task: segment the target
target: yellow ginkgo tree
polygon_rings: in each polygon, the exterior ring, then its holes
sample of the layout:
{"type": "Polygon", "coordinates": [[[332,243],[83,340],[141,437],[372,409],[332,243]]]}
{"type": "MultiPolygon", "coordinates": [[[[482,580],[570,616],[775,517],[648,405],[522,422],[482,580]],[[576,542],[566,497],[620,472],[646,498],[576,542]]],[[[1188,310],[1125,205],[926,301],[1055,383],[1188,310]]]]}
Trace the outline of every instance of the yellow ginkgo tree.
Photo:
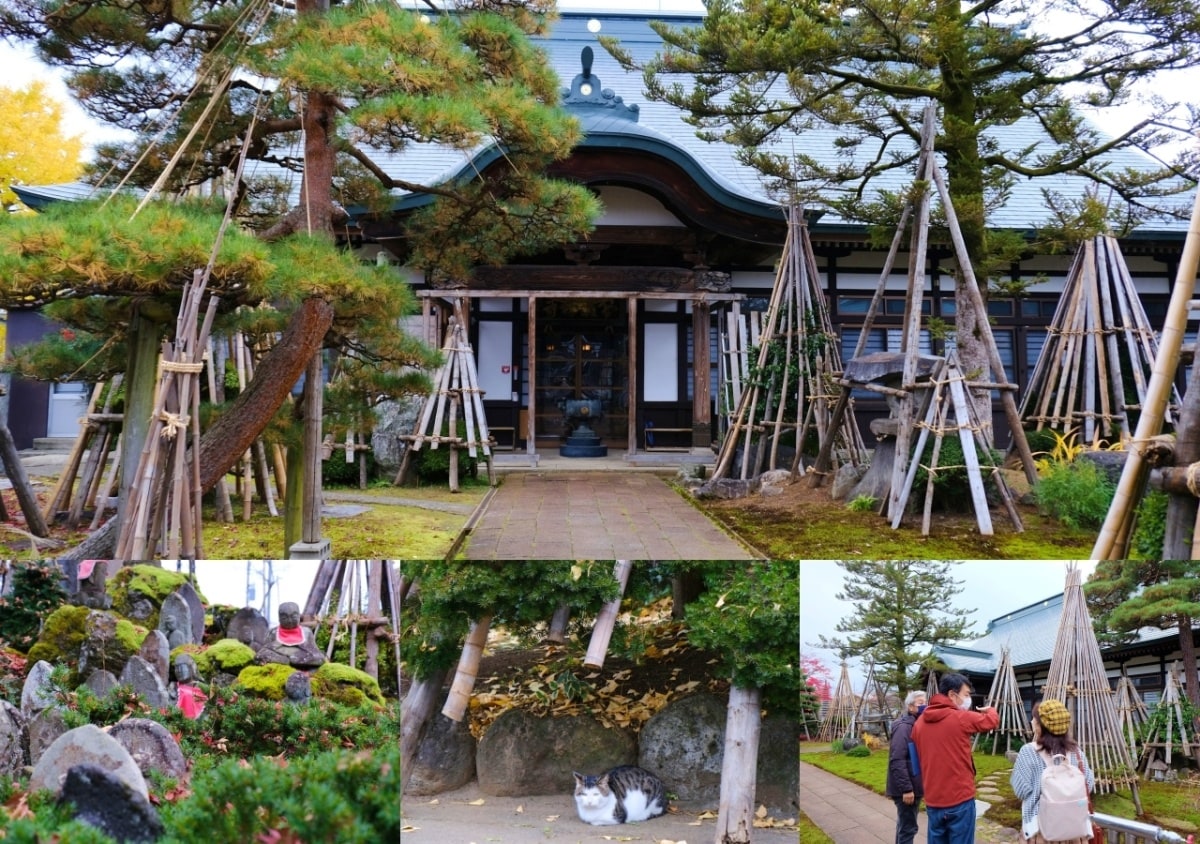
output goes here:
{"type": "Polygon", "coordinates": [[[52,184],[71,181],[81,175],[83,142],[82,136],[67,134],[63,122],[63,103],[54,97],[43,82],[35,81],[22,88],[0,87],[0,201],[6,209],[19,201],[11,186],[15,184],[52,184]]]}

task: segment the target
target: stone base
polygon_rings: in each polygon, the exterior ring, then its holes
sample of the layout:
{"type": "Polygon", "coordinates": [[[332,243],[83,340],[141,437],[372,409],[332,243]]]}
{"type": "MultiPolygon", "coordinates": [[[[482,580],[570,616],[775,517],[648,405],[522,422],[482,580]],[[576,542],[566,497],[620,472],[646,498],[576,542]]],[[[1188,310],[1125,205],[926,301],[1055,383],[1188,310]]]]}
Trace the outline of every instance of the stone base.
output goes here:
{"type": "Polygon", "coordinates": [[[561,457],[607,457],[608,447],[604,446],[596,433],[589,429],[578,431],[567,439],[565,444],[558,449],[561,457]]]}
{"type": "Polygon", "coordinates": [[[300,541],[293,544],[289,550],[289,560],[323,560],[332,558],[331,540],[323,537],[315,542],[308,542],[300,541]]]}

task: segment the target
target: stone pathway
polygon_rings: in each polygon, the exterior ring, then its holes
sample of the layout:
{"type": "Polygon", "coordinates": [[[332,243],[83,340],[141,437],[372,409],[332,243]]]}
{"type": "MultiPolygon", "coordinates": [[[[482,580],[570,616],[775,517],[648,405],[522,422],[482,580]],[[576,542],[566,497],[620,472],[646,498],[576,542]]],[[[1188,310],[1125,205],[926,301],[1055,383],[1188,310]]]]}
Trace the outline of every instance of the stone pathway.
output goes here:
{"type": "Polygon", "coordinates": [[[465,554],[468,559],[634,559],[639,560],[704,559],[730,560],[755,558],[753,554],[670,487],[663,478],[649,473],[560,471],[508,473],[468,539],[465,554]]]}

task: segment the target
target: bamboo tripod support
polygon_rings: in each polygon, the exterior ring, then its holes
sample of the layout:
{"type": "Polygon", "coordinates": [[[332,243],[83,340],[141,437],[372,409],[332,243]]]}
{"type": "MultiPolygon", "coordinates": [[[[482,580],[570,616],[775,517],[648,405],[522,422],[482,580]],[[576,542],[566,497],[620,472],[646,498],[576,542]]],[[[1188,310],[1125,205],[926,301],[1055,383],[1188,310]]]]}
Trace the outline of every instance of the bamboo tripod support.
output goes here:
{"type": "Polygon", "coordinates": [[[219,299],[210,295],[201,325],[199,308],[205,295],[206,273],[197,269],[192,280],[185,286],[173,343],[163,342],[152,420],[130,493],[129,518],[123,523],[115,556],[120,559],[144,559],[155,551],[155,543],[160,534],[165,541],[164,556],[171,558],[194,558],[202,556],[201,523],[202,514],[199,478],[199,378],[204,366],[203,359],[219,299]],[[191,466],[185,462],[189,430],[196,447],[192,449],[191,466]]]}
{"type": "Polygon", "coordinates": [[[821,724],[818,741],[832,741],[852,734],[857,706],[855,696],[850,682],[847,663],[843,661],[841,665],[841,671],[825,717],[821,724]]]}
{"type": "Polygon", "coordinates": [[[896,715],[888,704],[886,691],[876,675],[875,664],[872,659],[869,663],[863,693],[860,698],[853,717],[851,732],[856,736],[872,724],[879,724],[883,735],[890,738],[890,726],[896,715]]]}
{"type": "MultiPolygon", "coordinates": [[[[985,702],[985,707],[995,707],[999,717],[999,725],[991,734],[994,738],[992,745],[991,755],[995,755],[998,749],[1000,736],[1006,736],[1006,752],[1012,751],[1012,744],[1014,736],[1026,742],[1032,739],[1032,727],[1026,715],[1018,684],[1016,679],[1009,648],[1003,647],[1001,660],[995,674],[995,678],[985,702]]],[[[971,748],[976,749],[981,735],[976,733],[971,748]]]]}
{"type": "Polygon", "coordinates": [[[902,522],[927,440],[931,432],[935,439],[930,463],[927,467],[927,482],[923,510],[922,535],[929,535],[937,471],[958,467],[941,466],[939,462],[942,443],[947,434],[957,435],[961,443],[973,505],[981,535],[994,535],[982,470],[986,466],[1015,529],[1022,533],[1023,525],[1011,494],[998,465],[991,459],[991,452],[983,434],[983,427],[975,412],[974,404],[968,400],[965,386],[967,382],[956,357],[953,351],[932,379],[933,391],[924,420],[915,424],[920,430],[913,454],[898,494],[894,494],[891,516],[893,528],[898,528],[902,522]],[[981,455],[986,462],[981,464],[981,455]]]}
{"type": "Polygon", "coordinates": [[[1156,756],[1155,749],[1164,750],[1165,761],[1168,766],[1171,762],[1173,745],[1178,742],[1181,746],[1184,754],[1191,754],[1196,737],[1189,738],[1189,725],[1183,716],[1181,685],[1179,681],[1179,663],[1174,663],[1168,672],[1164,691],[1158,705],[1158,710],[1166,710],[1167,716],[1164,724],[1157,725],[1143,743],[1144,775],[1148,775],[1156,756]]]}
{"type": "Polygon", "coordinates": [[[1102,794],[1130,788],[1138,814],[1142,813],[1135,764],[1122,735],[1113,691],[1109,686],[1106,670],[1084,597],[1080,569],[1073,563],[1068,565],[1062,610],[1047,678],[1043,690],[1043,699],[1053,698],[1065,704],[1072,716],[1072,734],[1086,755],[1096,776],[1096,792],[1102,794]]]}
{"type": "Polygon", "coordinates": [[[434,388],[425,402],[414,433],[400,438],[407,443],[394,484],[402,485],[405,481],[415,454],[426,444],[434,450],[444,443],[450,448],[450,490],[459,491],[458,465],[459,451],[465,449],[473,459],[481,454],[487,464],[489,483],[494,486],[496,481],[492,451],[495,444],[489,432],[473,352],[466,336],[466,321],[462,301],[458,300],[450,319],[442,349],[447,360],[434,376],[434,388]],[[461,414],[466,432],[466,439],[458,435],[458,421],[461,414]]]}
{"type": "Polygon", "coordinates": [[[775,277],[770,302],[761,326],[752,319],[749,326],[742,325],[738,307],[731,313],[722,366],[734,412],[728,419],[713,478],[729,477],[740,446],[742,455],[740,474],[741,479],[778,467],[779,444],[786,429],[795,433],[796,457],[791,464],[792,475],[797,474],[802,446],[810,430],[816,432],[820,441],[832,437],[838,441],[847,460],[857,465],[865,459],[865,448],[852,412],[843,415],[839,425],[830,425],[830,405],[841,363],[836,332],[832,326],[802,208],[794,205],[787,207],[788,236],[775,277]],[[770,361],[773,344],[783,343],[783,369],[763,384],[761,376],[770,361]],[[757,377],[751,378],[749,351],[754,344],[758,346],[757,377]],[[785,410],[794,395],[797,418],[785,420],[785,410]],[[757,437],[757,446],[752,461],[751,450],[757,437]],[[771,445],[769,455],[765,448],[769,439],[771,445]],[[821,351],[809,352],[816,345],[821,351]]]}
{"type": "Polygon", "coordinates": [[[397,688],[400,680],[399,621],[400,579],[393,560],[323,560],[319,566],[303,610],[303,618],[314,625],[314,635],[325,624],[329,624],[330,634],[325,657],[332,658],[338,635],[347,635],[349,643],[349,664],[358,669],[358,633],[365,632],[362,671],[379,680],[380,645],[388,642],[394,651],[397,688]]]}
{"type": "MultiPolygon", "coordinates": [[[[1083,441],[1096,449],[1104,439],[1114,443],[1131,437],[1130,411],[1140,411],[1145,404],[1149,372],[1158,353],[1158,341],[1139,298],[1129,270],[1115,237],[1097,236],[1079,245],[1045,342],[1019,409],[1022,420],[1037,430],[1045,428],[1064,433],[1080,427],[1083,441]],[[1134,394],[1128,395],[1127,383],[1134,394]]],[[[1177,389],[1172,385],[1173,407],[1181,403],[1177,389]]],[[[1169,404],[1164,420],[1173,424],[1173,410],[1169,404]]]]}
{"type": "Polygon", "coordinates": [[[1116,689],[1117,709],[1121,731],[1129,750],[1131,758],[1139,758],[1138,741],[1139,728],[1148,720],[1149,715],[1146,707],[1128,675],[1123,670],[1116,689]]]}

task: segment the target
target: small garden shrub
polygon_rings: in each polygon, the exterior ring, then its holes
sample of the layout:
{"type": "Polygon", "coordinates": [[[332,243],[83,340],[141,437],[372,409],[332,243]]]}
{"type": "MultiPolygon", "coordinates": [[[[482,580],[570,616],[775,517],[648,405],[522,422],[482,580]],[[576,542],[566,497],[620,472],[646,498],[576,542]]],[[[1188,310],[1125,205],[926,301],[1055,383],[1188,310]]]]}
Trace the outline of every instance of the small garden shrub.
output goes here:
{"type": "Polygon", "coordinates": [[[848,503],[847,508],[854,512],[872,512],[878,503],[875,497],[867,495],[858,495],[853,500],[848,503]]]}
{"type": "Polygon", "coordinates": [[[1153,490],[1147,493],[1138,508],[1133,540],[1133,553],[1141,559],[1158,559],[1162,557],[1166,531],[1166,523],[1169,495],[1163,491],[1153,490]]]}
{"type": "Polygon", "coordinates": [[[831,748],[832,752],[837,753],[841,753],[845,752],[843,740],[838,739],[832,742],[831,748]]]}
{"type": "MultiPolygon", "coordinates": [[[[972,506],[972,498],[962,445],[957,434],[944,436],[938,456],[938,467],[934,477],[934,504],[939,510],[956,512],[966,510],[972,506]]],[[[910,506],[918,506],[924,499],[928,478],[928,471],[925,467],[932,463],[934,440],[931,436],[926,443],[915,479],[912,493],[909,500],[910,506]]],[[[979,460],[983,473],[985,488],[991,498],[996,492],[987,466],[1003,464],[1003,456],[1001,452],[993,450],[990,455],[979,454],[979,460]]]]}
{"type": "MultiPolygon", "coordinates": [[[[345,461],[344,452],[337,448],[329,459],[322,462],[322,478],[324,486],[349,486],[357,488],[360,481],[359,456],[362,452],[356,452],[355,460],[351,464],[345,461]]],[[[376,460],[373,452],[366,452],[367,468],[367,483],[379,477],[380,467],[376,460]]]]}
{"type": "Polygon", "coordinates": [[[1045,513],[1074,528],[1096,528],[1102,525],[1115,493],[1115,486],[1095,464],[1085,460],[1081,461],[1051,463],[1040,478],[1034,490],[1039,508],[1045,513]]]}
{"type": "MultiPolygon", "coordinates": [[[[451,449],[448,444],[443,443],[436,449],[430,448],[429,444],[424,445],[416,455],[414,463],[417,475],[423,483],[447,483],[449,478],[450,458],[451,449]]],[[[464,449],[459,451],[459,479],[477,478],[478,461],[464,449]]],[[[467,434],[465,423],[460,420],[457,425],[458,437],[465,441],[467,434]]],[[[448,429],[444,429],[440,435],[447,436],[448,429]]]]}
{"type": "Polygon", "coordinates": [[[55,565],[39,563],[17,563],[12,575],[12,592],[8,597],[0,597],[0,638],[18,651],[27,652],[36,640],[41,628],[41,620],[66,601],[66,595],[61,587],[62,573],[55,565]]]}
{"type": "Polygon", "coordinates": [[[846,751],[847,756],[856,758],[867,757],[871,755],[871,750],[864,744],[860,744],[846,751]]]}

